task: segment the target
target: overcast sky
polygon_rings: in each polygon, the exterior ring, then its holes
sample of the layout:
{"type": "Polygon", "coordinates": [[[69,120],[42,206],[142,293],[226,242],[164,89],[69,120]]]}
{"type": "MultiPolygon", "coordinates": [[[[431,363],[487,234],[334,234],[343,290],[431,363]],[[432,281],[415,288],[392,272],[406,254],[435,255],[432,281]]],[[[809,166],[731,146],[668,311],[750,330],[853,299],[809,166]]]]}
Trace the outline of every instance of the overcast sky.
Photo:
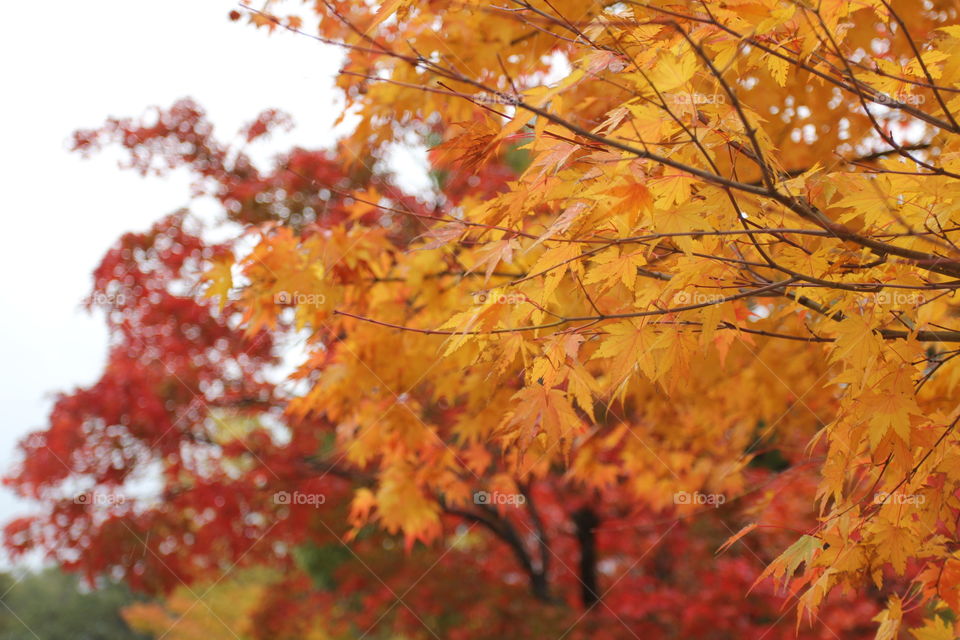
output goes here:
{"type": "MultiPolygon", "coordinates": [[[[89,315],[78,306],[92,284],[90,274],[106,250],[126,230],[142,230],[163,215],[189,203],[186,175],[145,179],[117,168],[117,155],[104,154],[87,161],[67,151],[66,142],[73,129],[96,126],[108,116],[140,115],[151,105],[167,106],[180,97],[191,96],[205,107],[221,136],[228,138],[265,108],[279,107],[292,115],[297,125],[292,133],[271,138],[266,148],[279,151],[295,143],[309,148],[332,144],[339,99],[332,82],[340,60],[339,51],[291,34],[268,35],[242,23],[229,22],[226,14],[237,5],[229,0],[167,0],[157,3],[122,0],[55,0],[42,3],[8,3],[0,26],[2,97],[0,104],[2,215],[0,350],[4,381],[0,387],[0,469],[7,471],[15,458],[14,445],[24,433],[43,426],[55,393],[96,381],[106,356],[106,335],[102,317],[89,315]]],[[[31,507],[0,489],[0,522],[29,511],[31,507]]]]}

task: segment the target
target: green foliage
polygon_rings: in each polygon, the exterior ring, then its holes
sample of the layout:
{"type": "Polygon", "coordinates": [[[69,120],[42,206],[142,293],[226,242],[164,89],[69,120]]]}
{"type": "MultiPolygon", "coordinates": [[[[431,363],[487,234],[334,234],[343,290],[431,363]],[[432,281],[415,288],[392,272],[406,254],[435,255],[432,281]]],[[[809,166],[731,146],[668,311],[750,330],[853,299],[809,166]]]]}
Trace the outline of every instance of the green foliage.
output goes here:
{"type": "Polygon", "coordinates": [[[308,544],[302,545],[295,550],[295,558],[299,567],[310,576],[317,587],[326,590],[333,590],[337,587],[334,575],[336,571],[344,562],[349,561],[352,557],[347,547],[338,543],[333,543],[324,545],[308,544]]]}
{"type": "Polygon", "coordinates": [[[20,579],[8,573],[0,573],[0,592],[2,596],[0,611],[0,640],[139,640],[148,637],[132,632],[120,616],[120,610],[136,600],[129,590],[121,584],[105,581],[95,589],[88,588],[74,575],[51,568],[37,573],[28,573],[20,579]]]}

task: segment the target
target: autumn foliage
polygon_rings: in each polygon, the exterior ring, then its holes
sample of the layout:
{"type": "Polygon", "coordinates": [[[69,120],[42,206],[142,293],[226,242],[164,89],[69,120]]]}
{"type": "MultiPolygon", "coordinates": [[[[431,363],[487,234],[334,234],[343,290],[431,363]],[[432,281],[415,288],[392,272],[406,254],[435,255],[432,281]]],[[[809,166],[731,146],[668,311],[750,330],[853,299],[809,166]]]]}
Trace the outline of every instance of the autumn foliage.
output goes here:
{"type": "MultiPolygon", "coordinates": [[[[955,638],[960,610],[960,465],[958,421],[960,235],[960,10],[953,2],[752,0],[596,3],[555,0],[361,3],[322,0],[310,6],[272,1],[232,16],[289,37],[313,38],[345,50],[339,85],[359,123],[331,152],[294,149],[265,169],[217,138],[199,106],[185,100],[140,120],[116,120],[76,135],[75,148],[87,154],[109,143],[127,150],[130,166],[146,174],[182,167],[196,175],[195,190],[221,202],[230,240],[210,243],[190,213],[180,212],[118,242],[95,273],[90,305],[104,308],[113,339],[107,367],[96,385],[59,397],[46,427],[23,440],[22,461],[6,482],[45,507],[37,517],[8,524],[6,545],[19,552],[36,549],[86,574],[118,573],[136,587],[173,595],[171,611],[184,610],[182,585],[215,583],[238,567],[266,566],[277,572],[246,594],[242,626],[258,637],[404,637],[955,638]],[[428,145],[435,189],[407,194],[384,162],[393,143],[428,145]],[[137,484],[158,488],[148,497],[131,497],[137,484]]],[[[244,145],[291,123],[270,110],[244,130],[244,145]]],[[[148,623],[170,613],[146,609],[148,623]]]]}

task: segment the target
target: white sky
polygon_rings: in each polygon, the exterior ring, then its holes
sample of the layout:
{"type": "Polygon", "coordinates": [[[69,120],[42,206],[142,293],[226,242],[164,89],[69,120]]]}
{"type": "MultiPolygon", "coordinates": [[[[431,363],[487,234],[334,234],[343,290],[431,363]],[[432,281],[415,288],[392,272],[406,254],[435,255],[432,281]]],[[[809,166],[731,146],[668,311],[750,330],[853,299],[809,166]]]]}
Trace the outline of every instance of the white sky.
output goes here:
{"type": "MultiPolygon", "coordinates": [[[[265,108],[276,107],[292,114],[297,126],[291,134],[273,137],[264,146],[278,152],[296,143],[307,148],[329,146],[334,140],[333,126],[340,99],[332,84],[340,59],[339,52],[309,39],[286,34],[270,36],[241,22],[229,22],[226,14],[237,5],[231,0],[166,0],[157,4],[122,0],[54,0],[42,3],[7,3],[0,26],[0,75],[4,97],[0,103],[0,185],[3,193],[0,314],[0,361],[4,371],[0,392],[0,467],[5,473],[13,462],[15,444],[22,435],[44,425],[55,393],[96,381],[106,355],[106,334],[102,317],[89,315],[78,306],[90,287],[92,271],[110,245],[126,230],[143,230],[155,220],[189,202],[188,178],[182,173],[166,179],[146,178],[117,168],[117,154],[104,153],[87,161],[67,151],[66,143],[73,129],[98,126],[107,116],[139,116],[152,105],[168,106],[179,97],[192,96],[206,109],[222,138],[232,139],[238,128],[265,108]]],[[[31,506],[0,489],[0,522],[29,511],[31,506]]]]}

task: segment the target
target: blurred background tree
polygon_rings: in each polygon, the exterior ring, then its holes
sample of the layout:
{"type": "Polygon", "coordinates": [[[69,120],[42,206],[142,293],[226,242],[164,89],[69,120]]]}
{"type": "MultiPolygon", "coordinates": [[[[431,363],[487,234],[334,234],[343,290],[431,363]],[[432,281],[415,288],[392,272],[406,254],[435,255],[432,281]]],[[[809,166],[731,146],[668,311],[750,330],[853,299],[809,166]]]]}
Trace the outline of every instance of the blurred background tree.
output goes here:
{"type": "Polygon", "coordinates": [[[94,588],[87,587],[77,575],[66,573],[56,568],[49,568],[25,574],[0,573],[0,635],[0,640],[146,640],[149,636],[132,631],[120,614],[123,608],[141,601],[122,583],[103,580],[94,588]]]}

